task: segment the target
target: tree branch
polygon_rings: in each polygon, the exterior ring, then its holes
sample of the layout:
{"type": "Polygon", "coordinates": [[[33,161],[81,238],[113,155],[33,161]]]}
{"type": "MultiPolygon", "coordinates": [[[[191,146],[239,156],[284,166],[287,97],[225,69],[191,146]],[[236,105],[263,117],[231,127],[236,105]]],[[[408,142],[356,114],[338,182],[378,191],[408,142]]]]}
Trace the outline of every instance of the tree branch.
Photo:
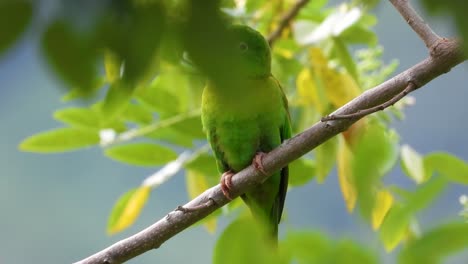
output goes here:
{"type": "Polygon", "coordinates": [[[409,2],[409,0],[389,0],[394,6],[410,26],[419,36],[424,42],[427,48],[432,52],[432,49],[435,45],[441,38],[430,28],[413,8],[409,2]]]}
{"type": "Polygon", "coordinates": [[[300,9],[304,7],[309,1],[310,0],[298,0],[287,13],[284,14],[281,19],[278,26],[267,38],[270,47],[272,47],[274,43],[281,35],[283,31],[289,24],[295,16],[299,13],[300,9]]]}
{"type": "MultiPolygon", "coordinates": [[[[406,20],[417,21],[413,23],[416,32],[427,32],[420,35],[431,50],[431,56],[403,72],[372,89],[368,90],[331,114],[336,116],[353,114],[363,109],[368,109],[387,104],[396,98],[401,99],[401,95],[409,86],[411,91],[424,85],[433,79],[449,71],[455,66],[465,60],[460,49],[460,45],[457,41],[439,38],[434,34],[428,34],[427,26],[420,26],[421,20],[412,16],[416,15],[414,11],[408,12],[409,4],[403,0],[389,0],[395,3],[398,10],[403,9],[402,13],[406,20]]],[[[81,264],[90,263],[114,264],[124,262],[149,250],[157,248],[169,239],[229,202],[222,192],[220,184],[209,189],[182,207],[177,208],[155,223],[142,231],[115,244],[77,263],[81,264]]],[[[316,123],[308,129],[285,142],[277,148],[264,156],[263,161],[263,166],[267,174],[276,171],[320,145],[330,138],[344,131],[363,116],[358,115],[353,118],[349,118],[316,123]]],[[[269,176],[258,171],[251,165],[233,176],[231,193],[232,197],[236,197],[253,187],[265,181],[269,176]]],[[[297,10],[290,13],[297,13],[297,10]]]]}

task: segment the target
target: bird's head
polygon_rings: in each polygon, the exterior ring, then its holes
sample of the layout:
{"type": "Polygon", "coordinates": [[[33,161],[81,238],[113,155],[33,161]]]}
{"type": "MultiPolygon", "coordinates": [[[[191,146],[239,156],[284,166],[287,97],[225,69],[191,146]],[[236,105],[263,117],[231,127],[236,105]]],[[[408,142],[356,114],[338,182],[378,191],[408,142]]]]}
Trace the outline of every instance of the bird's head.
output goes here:
{"type": "Polygon", "coordinates": [[[236,63],[239,73],[249,78],[259,78],[268,77],[271,73],[271,58],[269,44],[259,32],[245,25],[234,25],[229,28],[229,30],[232,34],[234,42],[230,48],[232,52],[231,56],[236,63]]]}

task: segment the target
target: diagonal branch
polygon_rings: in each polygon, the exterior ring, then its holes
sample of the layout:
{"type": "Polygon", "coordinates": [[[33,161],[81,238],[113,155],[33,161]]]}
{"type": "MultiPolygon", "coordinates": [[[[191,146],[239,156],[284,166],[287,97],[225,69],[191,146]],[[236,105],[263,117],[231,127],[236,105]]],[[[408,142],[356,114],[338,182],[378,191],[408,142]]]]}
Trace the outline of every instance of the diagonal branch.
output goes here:
{"type": "Polygon", "coordinates": [[[277,28],[269,35],[267,39],[270,46],[271,47],[272,47],[274,43],[281,35],[283,31],[289,24],[292,20],[299,12],[309,1],[310,0],[298,0],[288,12],[283,15],[279,23],[277,28]]]}
{"type": "MultiPolygon", "coordinates": [[[[439,38],[427,26],[420,26],[421,20],[410,6],[406,0],[391,0],[407,21],[416,21],[412,26],[425,42],[431,51],[431,56],[403,72],[372,89],[365,92],[331,114],[336,116],[353,114],[363,109],[370,109],[401,99],[401,94],[421,87],[433,79],[447,72],[465,60],[460,49],[460,45],[457,41],[439,38]]],[[[118,242],[103,250],[77,263],[81,264],[92,263],[112,264],[124,262],[152,249],[157,248],[169,239],[229,202],[222,192],[220,184],[209,189],[182,207],[178,207],[154,224],[134,235],[118,242]]],[[[320,145],[330,138],[344,131],[351,125],[363,117],[359,115],[352,118],[333,120],[318,123],[287,141],[263,157],[263,165],[266,173],[276,171],[320,145]]],[[[236,197],[258,184],[264,182],[269,176],[257,171],[253,166],[249,166],[235,175],[232,179],[231,197],[236,197]]],[[[294,15],[284,22],[285,26],[294,15]]],[[[370,110],[364,114],[370,114],[370,110]]]]}

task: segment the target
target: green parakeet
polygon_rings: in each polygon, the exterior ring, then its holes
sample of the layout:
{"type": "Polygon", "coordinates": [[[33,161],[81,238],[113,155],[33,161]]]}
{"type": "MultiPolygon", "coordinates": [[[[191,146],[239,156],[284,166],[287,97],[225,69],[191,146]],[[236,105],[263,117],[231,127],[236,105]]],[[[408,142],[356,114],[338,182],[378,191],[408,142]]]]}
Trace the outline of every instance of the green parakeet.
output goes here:
{"type": "MultiPolygon", "coordinates": [[[[231,79],[222,84],[209,81],[203,92],[202,101],[202,123],[217,162],[218,170],[222,173],[221,184],[224,194],[229,198],[229,190],[231,183],[231,176],[253,163],[259,171],[263,171],[261,160],[262,155],[280,145],[283,141],[291,136],[291,131],[287,100],[278,81],[271,75],[271,58],[269,45],[260,33],[246,26],[237,25],[229,28],[235,42],[228,50],[231,54],[225,57],[232,58],[232,65],[237,65],[239,69],[233,69],[231,79]]],[[[286,167],[275,173],[263,183],[241,196],[250,209],[255,218],[263,220],[268,226],[268,231],[277,240],[278,226],[284,205],[288,181],[288,168],[286,167]]]]}

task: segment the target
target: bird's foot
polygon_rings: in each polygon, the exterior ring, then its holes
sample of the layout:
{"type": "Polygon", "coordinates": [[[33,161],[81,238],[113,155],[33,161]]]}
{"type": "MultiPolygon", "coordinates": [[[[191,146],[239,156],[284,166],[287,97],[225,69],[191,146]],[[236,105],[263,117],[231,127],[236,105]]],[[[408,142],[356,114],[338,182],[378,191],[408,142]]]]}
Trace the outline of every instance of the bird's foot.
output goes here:
{"type": "Polygon", "coordinates": [[[231,180],[233,175],[235,175],[235,173],[230,170],[225,172],[224,172],[221,177],[220,183],[221,187],[223,193],[227,199],[232,200],[232,198],[230,194],[230,190],[232,187],[232,182],[231,180]]]}
{"type": "Polygon", "coordinates": [[[267,175],[267,173],[264,168],[263,163],[263,157],[267,154],[263,152],[257,152],[254,158],[253,159],[252,163],[255,168],[256,169],[262,173],[262,174],[267,175]]]}

